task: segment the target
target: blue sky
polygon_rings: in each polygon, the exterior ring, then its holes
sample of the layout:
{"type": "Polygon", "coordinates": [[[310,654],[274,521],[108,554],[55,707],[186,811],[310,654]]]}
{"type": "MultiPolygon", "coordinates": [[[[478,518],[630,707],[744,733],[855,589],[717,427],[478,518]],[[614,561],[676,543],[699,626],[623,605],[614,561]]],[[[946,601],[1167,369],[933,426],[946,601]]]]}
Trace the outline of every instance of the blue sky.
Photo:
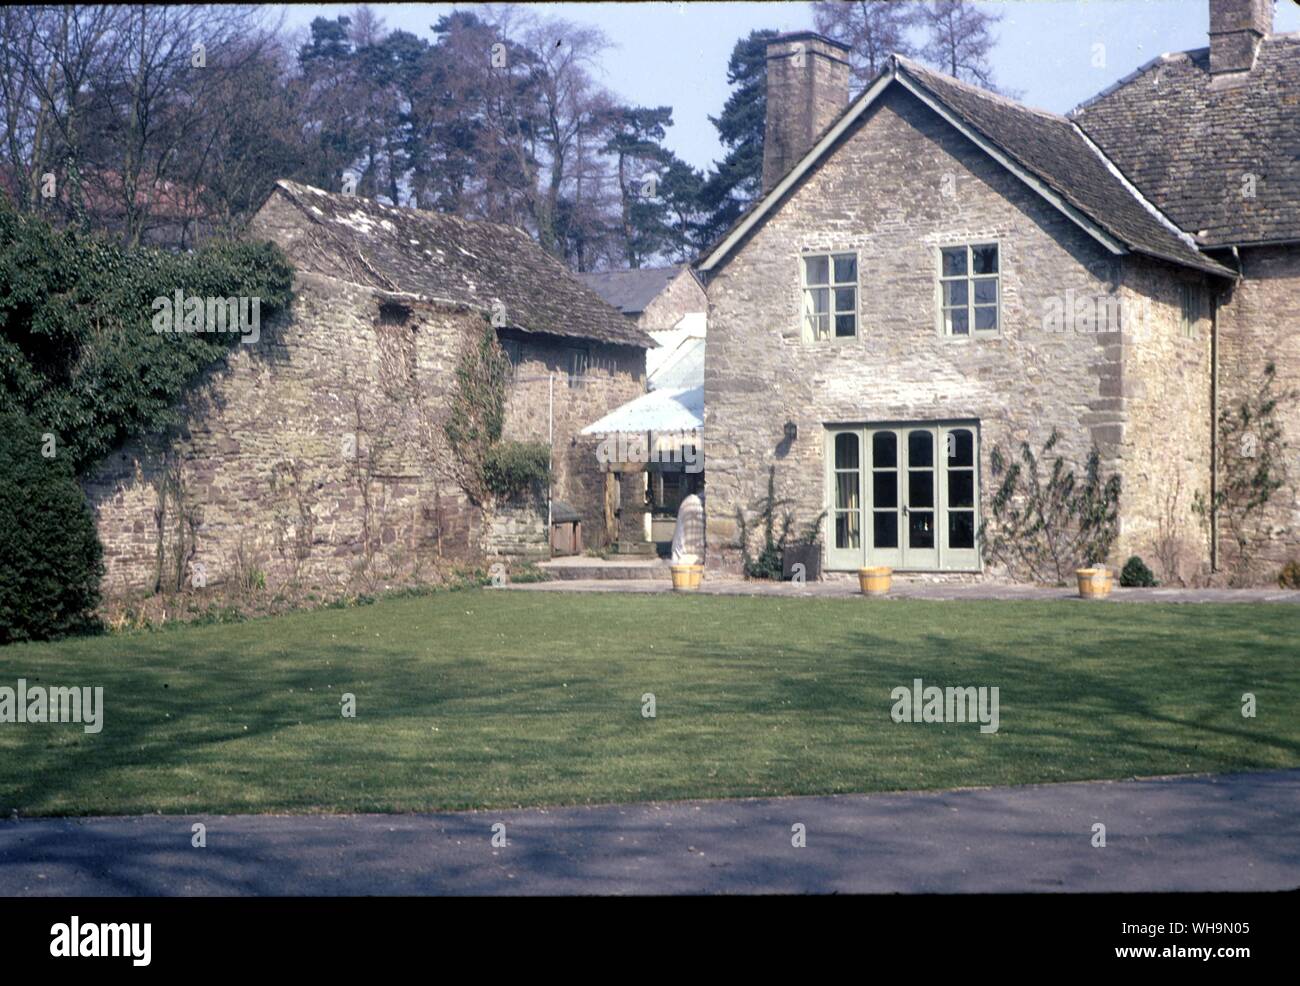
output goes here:
{"type": "MultiPolygon", "coordinates": [[[[735,41],[755,29],[796,30],[814,26],[810,4],[789,2],[657,3],[528,3],[542,14],[600,28],[614,45],[604,58],[602,83],[631,104],[673,106],[675,119],[666,144],[688,162],[703,169],[722,155],[709,115],[717,115],[727,97],[726,64],[735,41]]],[[[1207,44],[1208,0],[1011,0],[977,4],[1004,17],[994,32],[999,40],[991,60],[1000,86],[1019,92],[1024,103],[1062,113],[1161,53],[1203,47],[1207,44]],[[1104,45],[1104,67],[1093,67],[1096,44],[1104,45]]],[[[430,27],[445,11],[474,4],[371,4],[389,29],[400,28],[431,39],[430,27]]],[[[322,4],[284,7],[286,27],[305,28],[314,17],[346,14],[355,4],[322,4]]],[[[1295,0],[1279,0],[1274,25],[1276,32],[1300,31],[1300,7],[1295,0]]]]}

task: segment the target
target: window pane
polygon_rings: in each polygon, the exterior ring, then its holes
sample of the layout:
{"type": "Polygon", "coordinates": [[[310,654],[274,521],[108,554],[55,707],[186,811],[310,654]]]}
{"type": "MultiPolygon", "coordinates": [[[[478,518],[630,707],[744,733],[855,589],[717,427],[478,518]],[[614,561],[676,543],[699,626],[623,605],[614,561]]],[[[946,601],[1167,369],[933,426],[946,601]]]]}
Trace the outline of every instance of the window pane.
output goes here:
{"type": "Polygon", "coordinates": [[[976,245],[971,248],[973,274],[994,274],[998,272],[998,250],[997,245],[976,245]]]}
{"type": "Polygon", "coordinates": [[[974,301],[976,305],[987,304],[997,304],[997,280],[993,278],[974,280],[974,301]]]}
{"type": "Polygon", "coordinates": [[[933,434],[928,431],[915,430],[910,432],[908,436],[908,447],[909,467],[914,468],[932,467],[934,463],[933,452],[933,434]]]}
{"type": "Polygon", "coordinates": [[[975,307],[975,328],[978,330],[995,330],[997,327],[997,311],[996,307],[975,307]]]}
{"type": "Polygon", "coordinates": [[[857,259],[855,255],[839,255],[834,258],[834,280],[838,283],[851,283],[856,284],[857,278],[857,259]]]}
{"type": "Polygon", "coordinates": [[[857,510],[859,506],[859,474],[856,472],[836,473],[836,508],[843,510],[857,510]]]}
{"type": "Polygon", "coordinates": [[[949,310],[945,312],[945,330],[952,335],[969,335],[969,314],[965,308],[949,310]]]}
{"type": "Polygon", "coordinates": [[[881,549],[898,547],[898,514],[893,511],[878,511],[874,513],[873,526],[873,546],[881,549]]]}
{"type": "Polygon", "coordinates": [[[973,466],[973,433],[966,429],[954,429],[947,434],[947,454],[949,467],[973,466]]]}
{"type": "Polygon", "coordinates": [[[835,439],[835,469],[852,469],[856,470],[859,466],[859,444],[858,435],[851,433],[839,433],[835,439]]]}
{"type": "Polygon", "coordinates": [[[942,250],[942,269],[944,277],[963,275],[967,274],[967,252],[965,246],[955,248],[946,248],[942,250]]]}
{"type": "Polygon", "coordinates": [[[827,256],[804,257],[805,271],[805,283],[809,285],[823,285],[829,282],[829,262],[827,256]]]}
{"type": "Polygon", "coordinates": [[[821,339],[827,338],[829,333],[829,316],[825,315],[816,315],[810,317],[811,332],[814,338],[821,339]]]}
{"type": "Polygon", "coordinates": [[[934,475],[931,470],[910,470],[908,478],[908,509],[934,507],[933,489],[934,475]]]}
{"type": "Polygon", "coordinates": [[[853,512],[840,512],[836,514],[835,523],[835,543],[837,548],[856,549],[860,547],[860,514],[854,510],[853,512]]]}
{"type": "Polygon", "coordinates": [[[912,511],[908,516],[908,547],[914,549],[929,549],[934,547],[934,534],[933,513],[929,511],[912,511]]]}
{"type": "Polygon", "coordinates": [[[968,303],[968,281],[959,281],[943,282],[943,303],[945,307],[964,306],[968,303]]]}
{"type": "Polygon", "coordinates": [[[856,316],[852,314],[835,316],[835,333],[837,337],[853,337],[856,333],[856,316]]]}
{"type": "Polygon", "coordinates": [[[974,477],[972,471],[962,470],[948,472],[948,507],[974,507],[974,477]]]}
{"type": "Polygon", "coordinates": [[[948,513],[948,547],[954,549],[973,549],[975,540],[974,517],[973,511],[957,511],[948,513]]]}
{"type": "Polygon", "coordinates": [[[835,308],[836,312],[853,312],[856,308],[856,288],[837,288],[834,290],[835,308]]]}
{"type": "Polygon", "coordinates": [[[894,468],[897,463],[897,435],[893,432],[876,432],[872,438],[873,464],[874,468],[894,468]]]}
{"type": "Polygon", "coordinates": [[[830,294],[828,289],[824,288],[818,288],[808,292],[813,312],[820,314],[825,313],[829,311],[830,294]]]}
{"type": "Polygon", "coordinates": [[[881,471],[873,473],[873,507],[878,508],[896,508],[898,504],[897,499],[897,473],[893,471],[881,471]]]}

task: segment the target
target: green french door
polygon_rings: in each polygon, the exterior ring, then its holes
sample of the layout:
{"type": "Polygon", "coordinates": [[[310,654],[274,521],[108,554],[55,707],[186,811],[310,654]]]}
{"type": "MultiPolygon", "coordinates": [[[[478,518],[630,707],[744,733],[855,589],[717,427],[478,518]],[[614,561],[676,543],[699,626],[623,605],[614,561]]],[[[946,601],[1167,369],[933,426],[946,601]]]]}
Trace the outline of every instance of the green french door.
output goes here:
{"type": "Polygon", "coordinates": [[[864,565],[888,565],[897,569],[974,571],[980,568],[977,543],[978,511],[977,425],[973,422],[927,423],[827,428],[827,455],[830,528],[827,551],[828,569],[855,569],[864,565]]]}

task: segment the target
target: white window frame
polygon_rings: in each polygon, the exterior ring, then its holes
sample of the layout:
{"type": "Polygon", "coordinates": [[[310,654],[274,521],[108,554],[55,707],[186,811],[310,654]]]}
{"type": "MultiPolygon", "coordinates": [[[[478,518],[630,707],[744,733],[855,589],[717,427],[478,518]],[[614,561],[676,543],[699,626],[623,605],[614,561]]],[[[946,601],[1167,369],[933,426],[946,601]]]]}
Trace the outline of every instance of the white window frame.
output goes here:
{"type": "MultiPolygon", "coordinates": [[[[1001,279],[1004,267],[1001,241],[995,238],[974,238],[970,240],[940,244],[935,250],[935,284],[936,330],[941,337],[952,340],[970,340],[978,338],[994,338],[1001,335],[1002,319],[1001,305],[1003,298],[1001,279]],[[968,333],[962,334],[948,332],[945,314],[947,310],[960,310],[955,306],[944,306],[944,284],[963,281],[967,284],[967,297],[965,308],[967,313],[968,333]],[[995,283],[997,298],[994,308],[996,322],[993,329],[977,329],[975,323],[975,281],[992,279],[995,283]],[[993,246],[997,253],[997,269],[994,275],[976,275],[973,270],[973,248],[993,246]],[[963,248],[966,252],[966,271],[965,275],[945,276],[943,270],[943,251],[963,248]]],[[[980,309],[991,306],[979,305],[980,309]]]]}
{"type": "Polygon", "coordinates": [[[800,286],[799,312],[800,326],[800,338],[805,342],[846,343],[861,337],[861,289],[862,267],[859,252],[853,249],[835,250],[801,251],[798,259],[800,286]],[[828,290],[830,303],[826,315],[828,322],[828,336],[814,335],[809,321],[814,317],[808,306],[809,292],[818,289],[828,290]],[[807,279],[807,260],[825,257],[828,263],[828,282],[823,285],[809,285],[807,279]],[[853,281],[835,282],[834,260],[838,257],[853,257],[856,274],[853,281]],[[837,309],[835,305],[835,290],[850,287],[854,290],[854,305],[852,309],[837,309]],[[854,332],[850,335],[839,336],[835,334],[835,321],[837,316],[850,314],[854,317],[854,332]]]}

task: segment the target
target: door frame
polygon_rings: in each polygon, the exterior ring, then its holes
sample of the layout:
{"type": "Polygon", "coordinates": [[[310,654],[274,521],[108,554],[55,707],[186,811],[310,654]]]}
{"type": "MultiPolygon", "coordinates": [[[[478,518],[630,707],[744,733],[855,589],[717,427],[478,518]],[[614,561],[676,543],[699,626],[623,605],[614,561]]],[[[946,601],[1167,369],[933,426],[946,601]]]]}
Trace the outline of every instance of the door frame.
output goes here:
{"type": "Polygon", "coordinates": [[[980,421],[966,418],[924,420],[891,420],[874,422],[825,424],[824,429],[824,503],[829,514],[824,559],[827,571],[851,571],[865,565],[885,565],[903,571],[982,572],[983,564],[978,537],[981,512],[980,421]],[[908,433],[919,429],[932,433],[934,523],[936,533],[934,549],[917,549],[922,559],[908,558],[906,516],[902,509],[907,500],[908,433]],[[969,549],[948,547],[949,471],[968,467],[948,465],[947,434],[960,429],[972,432],[973,507],[974,547],[969,549]],[[873,435],[892,431],[898,435],[895,459],[898,524],[898,545],[893,549],[875,549],[874,520],[873,435]],[[835,548],[836,518],[834,498],[836,490],[835,436],[848,432],[858,436],[859,461],[858,478],[859,548],[835,548]]]}

